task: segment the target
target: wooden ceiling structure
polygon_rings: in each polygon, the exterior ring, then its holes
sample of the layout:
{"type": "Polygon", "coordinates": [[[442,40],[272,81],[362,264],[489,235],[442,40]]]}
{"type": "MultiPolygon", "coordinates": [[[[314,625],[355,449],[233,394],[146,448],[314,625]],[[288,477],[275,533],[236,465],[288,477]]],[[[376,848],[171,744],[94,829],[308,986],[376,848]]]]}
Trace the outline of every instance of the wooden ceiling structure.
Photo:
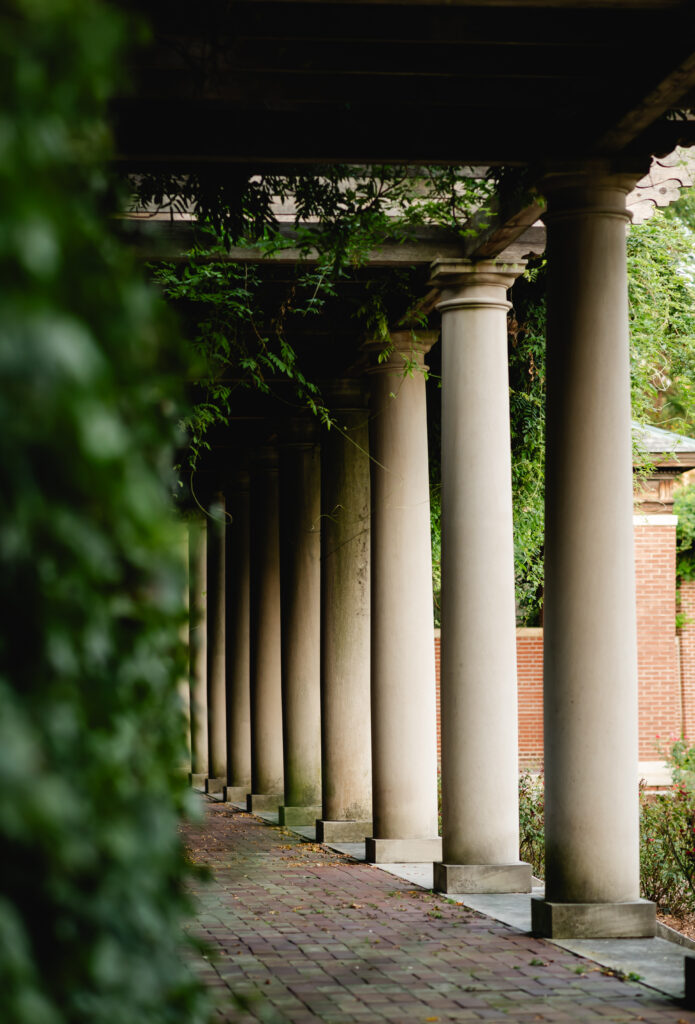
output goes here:
{"type": "Polygon", "coordinates": [[[623,165],[695,141],[695,119],[685,112],[695,108],[695,6],[691,0],[355,0],[197,0],[149,0],[136,6],[152,24],[152,43],[137,55],[131,70],[134,92],[112,103],[120,161],[131,167],[183,167],[208,163],[244,165],[327,163],[454,163],[538,168],[589,160],[607,160],[623,165]]]}
{"type": "MultiPolygon", "coordinates": [[[[132,6],[150,22],[151,43],[134,53],[129,73],[130,91],[114,99],[111,112],[116,137],[117,161],[123,171],[204,172],[230,181],[256,173],[323,164],[462,164],[504,168],[498,211],[463,243],[431,233],[412,246],[392,247],[374,258],[371,273],[380,273],[379,265],[418,265],[425,294],[428,266],[435,257],[512,258],[543,250],[535,223],[543,206],[529,199],[529,192],[546,172],[596,164],[609,171],[646,173],[651,157],[695,142],[695,3],[691,0],[260,0],[147,0],[132,6]]],[[[329,352],[323,343],[330,334],[333,355],[345,366],[355,343],[349,318],[338,314],[313,323],[305,342],[315,354],[329,352]]],[[[139,250],[150,256],[185,251],[186,224],[143,224],[139,250]]],[[[253,253],[233,252],[232,259],[253,259],[253,253]]]]}

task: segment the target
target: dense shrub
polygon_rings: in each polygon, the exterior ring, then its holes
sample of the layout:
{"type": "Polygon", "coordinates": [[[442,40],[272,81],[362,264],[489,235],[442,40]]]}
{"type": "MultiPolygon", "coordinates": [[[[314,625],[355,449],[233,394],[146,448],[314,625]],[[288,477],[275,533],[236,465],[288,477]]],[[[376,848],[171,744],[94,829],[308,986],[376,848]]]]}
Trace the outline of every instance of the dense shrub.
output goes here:
{"type": "Polygon", "coordinates": [[[640,861],[641,893],[644,898],[654,901],[660,909],[677,917],[695,912],[695,798],[685,785],[678,783],[666,794],[650,794],[642,790],[640,796],[640,861]]]}
{"type": "Polygon", "coordinates": [[[170,339],[166,367],[161,346],[162,326],[152,295],[139,281],[108,229],[105,214],[113,205],[104,171],[105,137],[102,114],[113,80],[124,29],[122,18],[95,0],[9,0],[0,15],[3,103],[0,112],[0,491],[0,600],[3,610],[0,655],[0,1020],[10,1024],[188,1024],[200,1018],[197,990],[179,961],[186,867],[175,829],[186,798],[175,773],[183,755],[183,727],[174,684],[183,669],[177,645],[183,583],[168,495],[180,363],[170,339]]]}
{"type": "MultiPolygon", "coordinates": [[[[684,741],[677,741],[668,755],[674,785],[666,793],[648,793],[643,784],[640,788],[640,885],[642,897],[654,901],[660,909],[677,917],[695,912],[695,747],[691,747],[684,741]]],[[[532,865],[534,875],[544,878],[544,795],[543,776],[524,771],[519,776],[520,859],[532,865]]]]}
{"type": "Polygon", "coordinates": [[[543,774],[535,775],[527,770],[520,773],[519,784],[520,861],[531,864],[533,875],[543,880],[545,869],[544,820],[544,785],[543,774]]]}

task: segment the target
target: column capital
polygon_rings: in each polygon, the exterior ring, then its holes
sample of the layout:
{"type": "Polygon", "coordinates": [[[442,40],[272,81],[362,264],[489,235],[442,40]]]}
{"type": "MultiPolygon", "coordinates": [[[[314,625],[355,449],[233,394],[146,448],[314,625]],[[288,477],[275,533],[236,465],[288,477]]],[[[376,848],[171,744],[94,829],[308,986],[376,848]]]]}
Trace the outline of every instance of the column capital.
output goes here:
{"type": "Polygon", "coordinates": [[[368,404],[368,394],[360,378],[349,378],[338,378],[321,384],[321,392],[330,408],[337,411],[364,411],[368,404]]]}
{"type": "Polygon", "coordinates": [[[633,217],[626,207],[626,198],[643,174],[626,172],[614,173],[602,167],[589,166],[582,169],[548,171],[540,181],[539,188],[548,199],[548,208],[541,218],[547,224],[592,214],[619,218],[627,223],[633,217]]]}
{"type": "Polygon", "coordinates": [[[277,448],[272,445],[264,445],[256,450],[252,458],[251,465],[253,469],[273,471],[277,472],[279,459],[277,448]]]}
{"type": "Polygon", "coordinates": [[[315,416],[308,414],[293,416],[288,419],[283,428],[281,443],[282,448],[314,448],[318,443],[318,425],[315,416]]]}
{"type": "Polygon", "coordinates": [[[365,371],[369,374],[398,371],[402,372],[407,363],[412,363],[418,368],[426,369],[424,360],[425,356],[436,342],[440,332],[428,330],[421,331],[403,330],[390,333],[391,346],[384,356],[385,347],[382,340],[370,340],[364,343],[363,348],[372,358],[371,364],[365,371]]]}
{"type": "Polygon", "coordinates": [[[506,298],[506,292],[526,267],[526,261],[510,262],[501,262],[490,260],[476,262],[463,259],[439,259],[432,264],[430,282],[431,286],[440,290],[441,297],[435,308],[443,313],[453,309],[469,308],[499,308],[505,311],[511,307],[506,298]]]}

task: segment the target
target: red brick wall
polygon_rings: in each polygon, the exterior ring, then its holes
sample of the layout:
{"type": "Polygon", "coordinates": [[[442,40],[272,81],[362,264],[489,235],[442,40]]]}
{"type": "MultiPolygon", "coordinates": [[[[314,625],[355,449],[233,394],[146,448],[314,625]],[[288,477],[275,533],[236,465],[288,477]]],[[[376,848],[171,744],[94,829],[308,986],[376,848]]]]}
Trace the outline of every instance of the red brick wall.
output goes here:
{"type": "Polygon", "coordinates": [[[681,583],[679,611],[685,616],[685,623],[679,630],[681,681],[683,708],[683,735],[692,742],[695,740],[695,580],[681,583]]]}
{"type": "Polygon", "coordinates": [[[681,700],[677,641],[675,629],[676,603],[675,559],[675,525],[635,525],[635,553],[638,651],[640,760],[658,760],[671,740],[679,737],[681,730],[681,700]]]}
{"type": "MultiPolygon", "coordinates": [[[[635,525],[635,553],[638,645],[639,717],[640,736],[639,757],[641,761],[659,760],[670,739],[679,737],[684,724],[686,735],[695,740],[695,581],[682,587],[681,610],[690,620],[680,632],[680,666],[679,661],[679,645],[675,632],[676,599],[675,586],[675,525],[635,525]]],[[[520,766],[539,767],[543,758],[543,629],[517,629],[517,644],[520,766]]],[[[435,640],[437,691],[438,753],[440,756],[439,699],[440,637],[437,629],[435,640]]]]}
{"type": "Polygon", "coordinates": [[[519,762],[521,767],[538,768],[542,766],[543,758],[543,628],[517,628],[517,666],[518,686],[519,762]]]}

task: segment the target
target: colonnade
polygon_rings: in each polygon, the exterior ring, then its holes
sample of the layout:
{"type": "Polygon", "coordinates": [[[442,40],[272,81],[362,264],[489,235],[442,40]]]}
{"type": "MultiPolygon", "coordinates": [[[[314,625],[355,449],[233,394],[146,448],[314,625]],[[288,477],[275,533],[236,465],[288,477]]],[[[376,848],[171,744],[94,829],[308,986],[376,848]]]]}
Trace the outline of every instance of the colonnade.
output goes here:
{"type": "MultiPolygon", "coordinates": [[[[435,687],[424,359],[437,334],[415,330],[393,332],[388,353],[376,342],[365,345],[369,365],[362,379],[334,381],[325,392],[338,424],[318,438],[302,421],[283,424],[279,444],[251,452],[248,466],[229,474],[208,520],[190,523],[191,695],[191,780],[253,809],[276,809],[285,824],[316,824],[319,841],[363,840],[370,862],[432,861],[436,889],[443,892],[531,892],[531,868],[519,861],[514,572],[506,326],[509,289],[525,264],[500,261],[439,260],[432,267],[431,283],[439,292],[442,345],[442,645],[441,653],[442,835],[438,836],[435,687]]],[[[639,899],[637,764],[637,694],[624,199],[633,182],[616,177],[558,174],[547,178],[548,280],[545,653],[546,896],[532,900],[533,928],[547,936],[635,936],[655,933],[654,906],[639,899]],[[603,500],[595,502],[587,480],[598,480],[603,500]]]]}

